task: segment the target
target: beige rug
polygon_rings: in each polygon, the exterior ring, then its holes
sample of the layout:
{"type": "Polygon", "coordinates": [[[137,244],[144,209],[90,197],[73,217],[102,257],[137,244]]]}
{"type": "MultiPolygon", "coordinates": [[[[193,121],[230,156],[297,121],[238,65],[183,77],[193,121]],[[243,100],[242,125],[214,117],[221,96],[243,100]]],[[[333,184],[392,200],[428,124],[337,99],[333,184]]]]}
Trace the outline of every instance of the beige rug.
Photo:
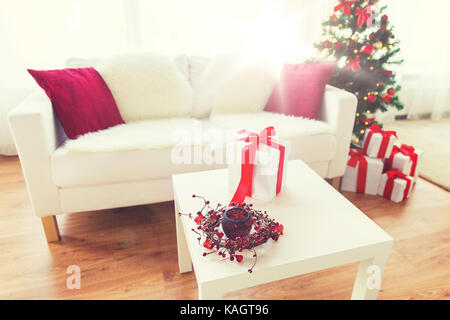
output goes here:
{"type": "Polygon", "coordinates": [[[424,150],[424,154],[420,168],[420,176],[450,191],[450,118],[446,118],[439,121],[425,120],[410,121],[406,120],[397,121],[390,123],[384,125],[384,129],[397,131],[400,142],[424,150]]]}

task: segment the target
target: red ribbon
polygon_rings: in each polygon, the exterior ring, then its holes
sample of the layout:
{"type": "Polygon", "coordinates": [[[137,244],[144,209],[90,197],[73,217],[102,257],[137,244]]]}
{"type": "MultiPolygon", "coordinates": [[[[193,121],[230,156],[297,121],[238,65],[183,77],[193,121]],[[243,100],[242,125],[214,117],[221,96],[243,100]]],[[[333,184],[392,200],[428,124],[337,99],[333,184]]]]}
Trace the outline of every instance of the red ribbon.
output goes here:
{"type": "Polygon", "coordinates": [[[350,167],[356,168],[356,167],[359,162],[359,166],[357,174],[357,183],[356,192],[361,193],[365,193],[365,190],[367,174],[368,163],[364,153],[363,150],[359,149],[350,149],[350,153],[349,151],[350,158],[347,163],[350,167]]]}
{"type": "Polygon", "coordinates": [[[280,151],[280,155],[279,160],[277,176],[276,194],[278,194],[281,190],[284,166],[285,150],[285,146],[279,144],[272,140],[272,138],[276,133],[274,127],[270,126],[261,131],[259,134],[245,130],[238,131],[239,134],[246,134],[245,138],[237,139],[248,143],[242,150],[241,178],[236,191],[230,203],[242,203],[245,199],[246,196],[251,197],[252,193],[253,175],[254,164],[256,153],[260,143],[263,143],[280,151]]]}
{"type": "Polygon", "coordinates": [[[404,180],[406,181],[406,185],[403,196],[402,200],[404,200],[407,198],[411,185],[411,181],[412,180],[408,179],[406,175],[399,171],[394,169],[395,170],[390,170],[386,172],[387,178],[386,183],[383,194],[383,197],[390,199],[392,195],[395,179],[399,179],[404,180]]]}
{"type": "Polygon", "coordinates": [[[390,138],[392,135],[396,137],[397,137],[397,135],[395,131],[386,131],[381,129],[378,124],[374,123],[368,128],[369,132],[368,130],[367,136],[364,142],[363,149],[366,154],[370,143],[372,136],[374,133],[378,133],[382,135],[382,140],[377,156],[379,158],[384,158],[389,144],[390,138]]]}
{"type": "Polygon", "coordinates": [[[375,118],[362,118],[358,120],[360,123],[365,122],[363,123],[368,122],[366,123],[374,122],[375,120],[375,118]]]}
{"type": "Polygon", "coordinates": [[[334,11],[336,12],[341,10],[342,8],[343,10],[344,15],[350,15],[351,11],[351,7],[352,7],[355,1],[341,0],[340,0],[340,4],[334,7],[334,11]]]}
{"type": "Polygon", "coordinates": [[[362,11],[358,6],[355,11],[355,15],[358,16],[358,26],[361,27],[363,23],[367,23],[367,21],[370,17],[371,9],[371,5],[367,5],[362,11]]]}
{"type": "Polygon", "coordinates": [[[403,144],[400,147],[396,146],[394,146],[393,150],[390,157],[387,161],[386,163],[386,167],[390,169],[392,168],[393,161],[396,154],[401,153],[410,158],[412,162],[412,164],[411,169],[409,175],[413,177],[415,176],[416,167],[417,167],[418,156],[413,146],[410,146],[403,144]]]}
{"type": "Polygon", "coordinates": [[[360,56],[357,56],[353,59],[349,59],[349,62],[344,69],[345,70],[347,70],[351,68],[354,73],[359,72],[361,70],[360,61],[360,56]]]}

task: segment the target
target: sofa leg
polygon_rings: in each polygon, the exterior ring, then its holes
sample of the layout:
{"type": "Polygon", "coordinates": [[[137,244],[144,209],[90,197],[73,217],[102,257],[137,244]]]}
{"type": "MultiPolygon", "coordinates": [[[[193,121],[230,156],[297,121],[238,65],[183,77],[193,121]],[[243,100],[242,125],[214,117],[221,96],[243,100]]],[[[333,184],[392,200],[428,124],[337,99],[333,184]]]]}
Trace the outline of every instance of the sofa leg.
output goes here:
{"type": "Polygon", "coordinates": [[[47,242],[52,242],[59,241],[60,237],[59,230],[56,218],[56,216],[52,215],[54,216],[49,216],[43,217],[41,218],[44,230],[45,235],[47,240],[47,242]]]}
{"type": "Polygon", "coordinates": [[[339,190],[340,189],[340,185],[341,179],[343,177],[336,177],[332,179],[331,184],[336,190],[339,190]]]}

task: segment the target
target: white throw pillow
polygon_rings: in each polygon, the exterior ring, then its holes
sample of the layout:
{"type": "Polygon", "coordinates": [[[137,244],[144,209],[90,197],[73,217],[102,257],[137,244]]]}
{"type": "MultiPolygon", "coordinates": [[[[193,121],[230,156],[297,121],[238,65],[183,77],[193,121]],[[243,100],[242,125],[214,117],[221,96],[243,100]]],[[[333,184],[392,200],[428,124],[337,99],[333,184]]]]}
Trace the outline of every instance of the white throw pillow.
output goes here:
{"type": "MultiPolygon", "coordinates": [[[[71,68],[76,68],[95,67],[104,63],[106,59],[94,58],[86,59],[73,57],[66,61],[66,67],[71,68]]],[[[179,70],[188,81],[190,81],[189,68],[188,57],[185,55],[178,55],[172,58],[176,65],[179,70]]]]}
{"type": "Polygon", "coordinates": [[[202,77],[209,64],[211,61],[211,59],[206,57],[198,56],[190,56],[188,57],[189,71],[189,76],[190,82],[194,90],[194,91],[199,87],[201,83],[202,77]]]}
{"type": "Polygon", "coordinates": [[[276,70],[268,62],[261,60],[252,60],[244,57],[230,56],[223,55],[215,58],[208,66],[202,76],[201,80],[196,89],[193,110],[196,115],[208,115],[211,111],[214,113],[237,113],[241,112],[250,113],[262,111],[266,104],[276,84],[277,78],[276,70]]]}
{"type": "Polygon", "coordinates": [[[115,56],[108,59],[102,64],[98,66],[98,70],[110,89],[113,95],[123,119],[127,122],[150,119],[177,117],[188,116],[192,108],[193,96],[193,91],[190,85],[186,79],[177,68],[173,60],[169,57],[152,53],[129,53],[115,56]]]}

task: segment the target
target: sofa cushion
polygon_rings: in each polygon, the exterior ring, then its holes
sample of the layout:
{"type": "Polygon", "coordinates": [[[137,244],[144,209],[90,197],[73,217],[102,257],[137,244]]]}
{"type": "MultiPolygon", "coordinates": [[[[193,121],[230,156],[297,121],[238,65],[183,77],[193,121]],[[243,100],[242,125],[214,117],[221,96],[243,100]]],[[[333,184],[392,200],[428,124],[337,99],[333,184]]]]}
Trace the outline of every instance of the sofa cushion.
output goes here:
{"type": "Polygon", "coordinates": [[[224,55],[215,57],[208,65],[203,73],[201,78],[195,85],[195,95],[193,109],[194,116],[199,117],[207,117],[211,111],[215,113],[256,112],[260,112],[265,106],[276,83],[276,71],[267,61],[250,59],[240,56],[224,55]]]}
{"type": "Polygon", "coordinates": [[[333,159],[336,151],[337,141],[331,126],[323,121],[315,120],[275,113],[267,112],[261,112],[259,113],[218,114],[212,114],[210,120],[210,125],[225,130],[230,130],[237,131],[243,129],[255,132],[259,132],[263,129],[269,126],[274,126],[280,139],[288,140],[291,144],[291,148],[290,159],[300,159],[306,162],[312,162],[327,161],[333,159]]]}
{"type": "MultiPolygon", "coordinates": [[[[55,151],[51,158],[51,166],[54,183],[58,186],[63,187],[103,184],[165,178],[170,178],[172,174],[225,167],[225,157],[221,157],[222,162],[218,163],[203,161],[196,163],[180,163],[179,153],[173,153],[173,146],[189,144],[165,138],[171,135],[169,128],[155,137],[153,129],[156,125],[157,119],[151,121],[133,124],[127,124],[118,128],[116,132],[105,134],[98,132],[87,137],[83,147],[74,145],[77,140],[69,141],[55,151]],[[140,138],[139,136],[149,137],[153,135],[153,139],[140,138]]],[[[332,159],[336,150],[336,140],[329,126],[316,120],[294,119],[271,121],[275,126],[283,124],[284,130],[279,130],[281,138],[291,142],[291,150],[290,159],[301,159],[306,162],[323,162],[332,159]],[[287,129],[288,124],[291,128],[287,129]]],[[[202,121],[187,119],[184,125],[180,120],[176,125],[182,131],[176,131],[187,136],[194,135],[194,130],[202,128],[203,132],[216,129],[222,132],[234,127],[220,124],[221,120],[231,120],[230,115],[217,115],[208,121],[202,121]]],[[[270,118],[273,120],[278,118],[268,114],[258,116],[253,115],[252,122],[262,127],[267,126],[270,118]]],[[[185,148],[190,155],[191,162],[195,162],[194,149],[201,145],[206,146],[204,141],[189,141],[195,144],[185,148]]],[[[213,155],[220,151],[220,145],[214,148],[213,155]]],[[[251,115],[247,115],[248,124],[251,115]]],[[[240,114],[242,119],[247,116],[240,114]]]]}
{"type": "Polygon", "coordinates": [[[264,110],[267,111],[276,112],[290,115],[306,117],[312,119],[317,119],[322,102],[326,85],[332,76],[336,66],[334,62],[329,63],[306,63],[295,65],[285,65],[281,73],[280,78],[264,110]]]}
{"type": "MultiPolygon", "coordinates": [[[[97,67],[105,63],[106,58],[78,58],[74,57],[66,60],[66,67],[71,68],[97,67]]],[[[190,81],[189,70],[189,60],[188,56],[184,55],[177,55],[172,58],[178,69],[188,81],[190,81]]]]}
{"type": "Polygon", "coordinates": [[[172,174],[182,173],[214,169],[216,166],[208,164],[179,164],[172,161],[172,148],[151,148],[144,150],[114,151],[116,152],[90,152],[82,153],[70,152],[67,148],[61,147],[54,152],[51,159],[51,167],[54,184],[60,187],[66,187],[95,185],[156,179],[170,179],[172,174]]]}
{"type": "Polygon", "coordinates": [[[28,71],[51,100],[53,107],[66,134],[70,139],[74,139],[83,134],[100,130],[124,123],[115,101],[110,90],[98,72],[93,67],[87,68],[72,68],[57,70],[51,70],[41,71],[28,69],[28,71]]]}
{"type": "Polygon", "coordinates": [[[128,53],[114,56],[105,60],[105,62],[97,67],[99,72],[109,87],[113,95],[123,119],[127,122],[131,122],[140,120],[187,116],[191,111],[193,99],[193,91],[188,81],[178,69],[172,58],[166,56],[150,53],[128,53]]]}

